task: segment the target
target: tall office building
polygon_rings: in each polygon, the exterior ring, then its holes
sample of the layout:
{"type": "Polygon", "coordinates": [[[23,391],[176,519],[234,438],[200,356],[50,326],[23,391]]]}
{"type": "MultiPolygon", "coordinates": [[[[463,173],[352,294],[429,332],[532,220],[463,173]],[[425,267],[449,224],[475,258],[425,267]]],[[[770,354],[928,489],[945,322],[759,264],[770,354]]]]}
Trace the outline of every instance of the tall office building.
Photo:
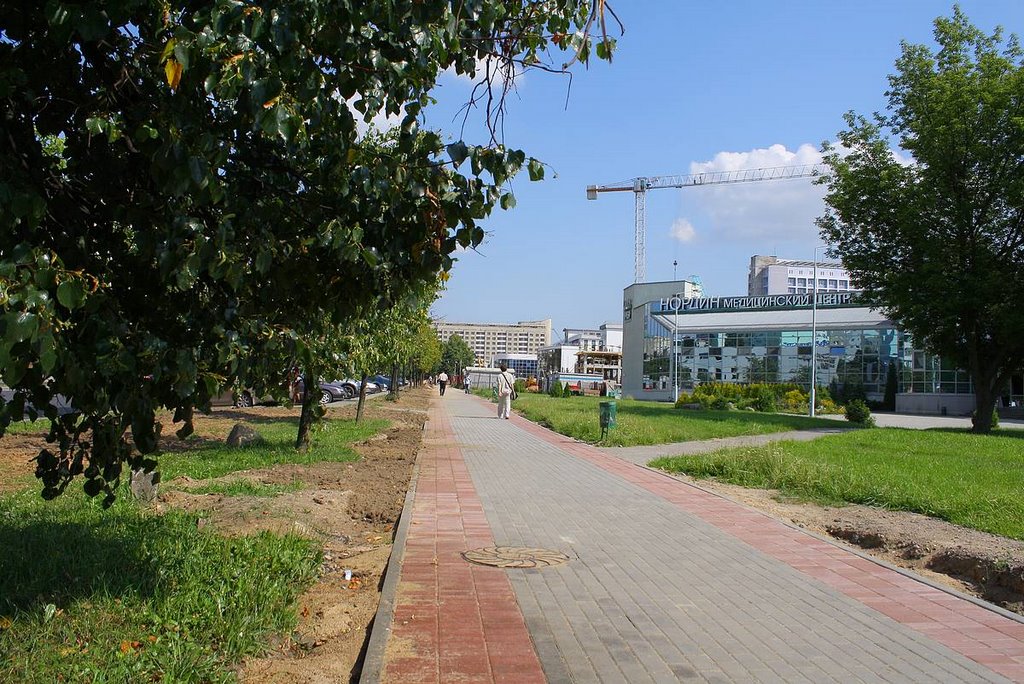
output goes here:
{"type": "Polygon", "coordinates": [[[439,320],[434,322],[440,340],[443,344],[454,334],[459,335],[473,351],[476,358],[475,363],[478,366],[490,367],[495,357],[510,354],[536,354],[539,348],[551,345],[551,319],[536,321],[524,321],[514,324],[454,323],[439,320]]]}

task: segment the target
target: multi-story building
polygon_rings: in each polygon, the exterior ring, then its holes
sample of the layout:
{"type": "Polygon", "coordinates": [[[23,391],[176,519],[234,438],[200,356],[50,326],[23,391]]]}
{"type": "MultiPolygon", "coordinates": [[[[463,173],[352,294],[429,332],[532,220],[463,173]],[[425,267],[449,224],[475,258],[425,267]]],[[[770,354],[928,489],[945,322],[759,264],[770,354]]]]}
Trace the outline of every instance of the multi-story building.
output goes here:
{"type": "Polygon", "coordinates": [[[783,294],[808,294],[814,291],[815,270],[818,282],[817,293],[860,291],[852,281],[843,264],[835,262],[816,262],[810,261],[783,259],[773,256],[756,255],[751,257],[748,279],[748,296],[757,296],[783,294]]]}
{"type": "Polygon", "coordinates": [[[492,360],[492,367],[496,367],[501,363],[505,363],[508,369],[512,370],[517,378],[526,379],[532,377],[537,377],[538,371],[538,354],[510,354],[496,354],[492,360]]]}
{"type": "Polygon", "coordinates": [[[443,344],[453,335],[458,334],[474,352],[476,366],[492,367],[496,356],[512,354],[536,354],[538,350],[551,344],[551,318],[539,321],[522,321],[517,324],[457,323],[438,320],[434,322],[440,340],[443,344]]]}
{"type": "Polygon", "coordinates": [[[622,323],[604,323],[597,329],[563,329],[563,342],[540,350],[538,354],[539,373],[543,375],[573,373],[602,376],[605,380],[619,381],[621,368],[622,348],[622,323]]]}

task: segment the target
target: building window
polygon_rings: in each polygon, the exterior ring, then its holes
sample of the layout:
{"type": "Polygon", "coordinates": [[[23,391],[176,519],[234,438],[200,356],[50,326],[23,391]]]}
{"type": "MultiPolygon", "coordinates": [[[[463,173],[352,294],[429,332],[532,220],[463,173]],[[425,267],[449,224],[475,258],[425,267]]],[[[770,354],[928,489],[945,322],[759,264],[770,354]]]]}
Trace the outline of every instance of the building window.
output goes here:
{"type": "Polygon", "coordinates": [[[796,278],[791,277],[789,278],[788,279],[788,285],[791,286],[795,286],[797,283],[796,278]]]}

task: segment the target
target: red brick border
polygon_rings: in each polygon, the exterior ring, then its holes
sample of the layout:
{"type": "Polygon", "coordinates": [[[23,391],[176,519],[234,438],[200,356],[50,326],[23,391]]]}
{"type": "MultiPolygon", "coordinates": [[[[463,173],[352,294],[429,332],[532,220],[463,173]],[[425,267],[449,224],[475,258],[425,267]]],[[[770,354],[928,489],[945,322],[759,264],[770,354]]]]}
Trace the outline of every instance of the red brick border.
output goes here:
{"type": "Polygon", "coordinates": [[[696,487],[607,454],[595,448],[522,419],[519,424],[530,433],[655,494],[774,558],[1012,680],[1024,682],[1024,624],[857,555],[847,550],[785,525],[771,517],[696,487]]]}
{"type": "Polygon", "coordinates": [[[392,630],[386,646],[383,681],[399,683],[491,682],[541,683],[546,681],[505,569],[470,564],[461,557],[462,551],[494,545],[493,537],[445,411],[435,403],[431,406],[423,447],[419,457],[419,472],[395,604],[392,630]]]}

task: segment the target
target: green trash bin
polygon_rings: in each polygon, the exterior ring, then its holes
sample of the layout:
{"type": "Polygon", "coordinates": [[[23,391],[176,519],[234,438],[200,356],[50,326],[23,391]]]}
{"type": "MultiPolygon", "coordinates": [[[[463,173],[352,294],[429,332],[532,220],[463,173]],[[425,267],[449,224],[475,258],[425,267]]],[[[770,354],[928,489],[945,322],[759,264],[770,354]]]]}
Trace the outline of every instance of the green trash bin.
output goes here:
{"type": "Polygon", "coordinates": [[[599,403],[600,415],[600,424],[602,435],[608,430],[616,427],[617,405],[616,401],[603,401],[599,403]]]}

